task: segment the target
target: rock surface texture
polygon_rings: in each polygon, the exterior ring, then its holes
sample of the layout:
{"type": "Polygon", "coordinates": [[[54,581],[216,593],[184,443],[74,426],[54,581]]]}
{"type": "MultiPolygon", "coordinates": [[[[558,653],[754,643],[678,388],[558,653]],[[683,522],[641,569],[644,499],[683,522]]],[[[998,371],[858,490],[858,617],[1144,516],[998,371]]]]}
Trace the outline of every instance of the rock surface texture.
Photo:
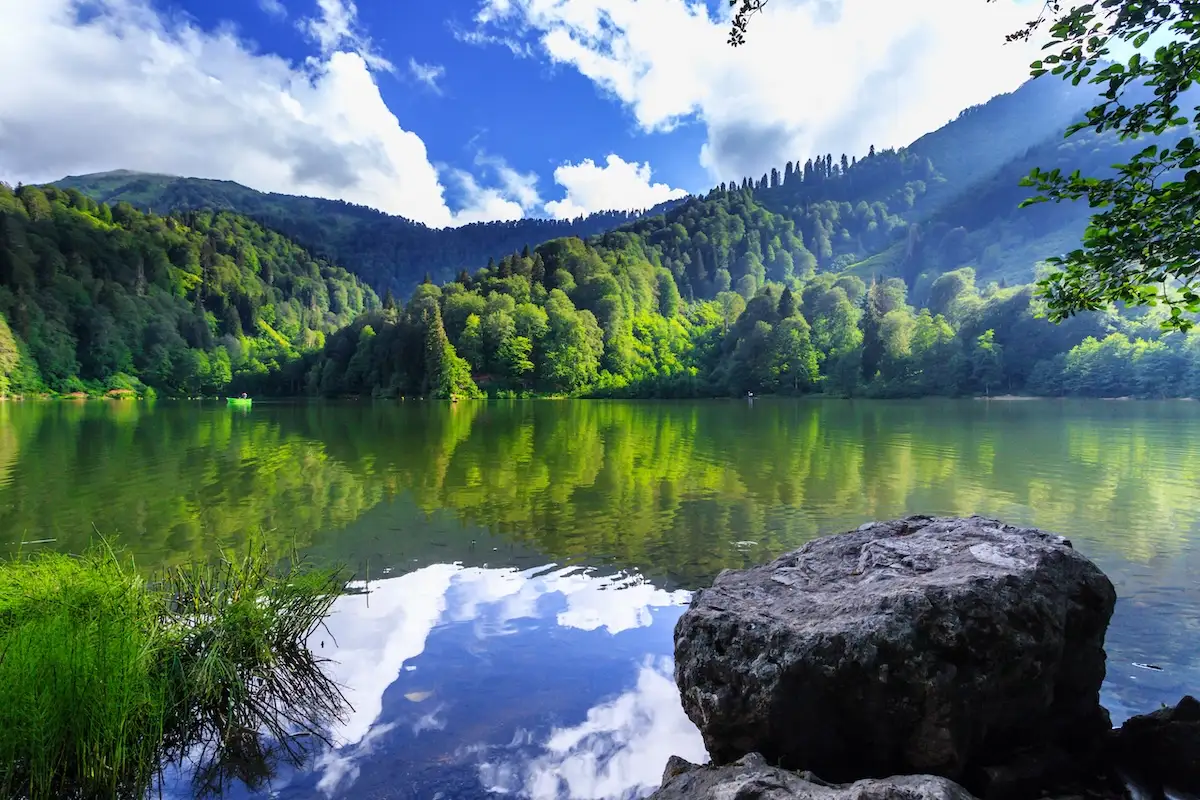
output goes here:
{"type": "MultiPolygon", "coordinates": [[[[1110,726],[1098,694],[1105,672],[1104,636],[1116,597],[1109,578],[1061,537],[984,518],[909,518],[866,525],[854,531],[817,540],[764,566],[720,574],[711,588],[697,592],[675,630],[676,679],[686,712],[701,731],[714,764],[723,766],[754,752],[787,769],[808,770],[828,781],[927,773],[957,780],[981,796],[1001,796],[989,786],[996,769],[1030,748],[1046,747],[1075,756],[1099,747],[1110,726]]],[[[746,794],[747,798],[816,795],[746,794]]]]}
{"type": "Polygon", "coordinates": [[[1200,701],[1187,695],[1177,705],[1129,719],[1113,734],[1110,746],[1110,761],[1130,779],[1150,792],[1154,796],[1162,796],[1165,789],[1174,795],[1200,795],[1200,701]]]}
{"type": "Polygon", "coordinates": [[[869,779],[846,785],[835,785],[824,783],[809,773],[800,774],[769,766],[760,754],[749,754],[732,764],[721,767],[697,766],[675,757],[669,762],[661,788],[649,800],[974,800],[964,788],[944,778],[925,775],[913,775],[882,779],[869,779]]]}

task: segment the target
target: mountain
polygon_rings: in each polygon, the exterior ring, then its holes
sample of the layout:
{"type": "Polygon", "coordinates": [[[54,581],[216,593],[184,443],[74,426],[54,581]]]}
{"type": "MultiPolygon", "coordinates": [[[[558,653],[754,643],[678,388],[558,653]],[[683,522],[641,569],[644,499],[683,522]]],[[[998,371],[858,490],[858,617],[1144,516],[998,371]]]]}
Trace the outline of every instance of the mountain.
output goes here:
{"type": "MultiPolygon", "coordinates": [[[[1081,202],[1018,208],[1031,191],[1019,184],[1033,166],[1102,172],[1147,144],[1084,132],[1065,139],[1061,129],[1091,104],[1091,91],[1044,79],[974,108],[904,149],[871,149],[864,157],[815,155],[642,215],[611,215],[559,223],[536,220],[435,230],[363,207],[330,201],[259,193],[237,184],[122,172],[67,179],[78,189],[45,191],[64,210],[47,216],[28,187],[15,194],[29,219],[69,226],[65,212],[82,213],[106,232],[103,200],[117,201],[113,222],[132,219],[134,208],[185,209],[150,225],[181,226],[192,247],[221,249],[236,270],[245,263],[230,248],[250,226],[302,254],[305,248],[390,291],[380,308],[365,298],[359,316],[331,300],[329,327],[284,340],[274,357],[246,356],[235,328],[265,321],[267,312],[212,298],[198,289],[195,270],[184,269],[173,295],[197,305],[222,343],[183,341],[234,367],[228,381],[176,379],[140,349],[132,367],[153,385],[176,393],[195,386],[270,394],[413,396],[429,397],[542,394],[601,396],[689,396],[811,392],[879,396],[1012,392],[1156,396],[1200,393],[1200,337],[1160,338],[1158,310],[1085,314],[1054,326],[1044,320],[1032,283],[1040,260],[1077,245],[1091,213],[1081,202]],[[229,220],[226,240],[204,233],[207,219],[229,220]]],[[[28,289],[0,307],[20,342],[7,346],[0,328],[0,371],[19,348],[47,348],[21,311],[28,289]]],[[[55,320],[80,303],[72,286],[43,286],[41,304],[55,320]]],[[[77,322],[61,326],[91,353],[102,343],[77,322]]],[[[51,356],[33,354],[41,369],[65,386],[51,356]]],[[[177,331],[190,331],[187,315],[167,312],[177,331]]],[[[104,372],[80,363],[81,380],[104,372]]],[[[171,264],[192,263],[170,251],[171,264]]]]}
{"type": "Polygon", "coordinates": [[[388,290],[405,297],[425,276],[440,284],[502,256],[554,238],[597,236],[616,228],[641,233],[662,229],[709,227],[695,248],[682,249],[664,232],[654,238],[686,297],[712,296],[729,272],[729,286],[737,286],[748,272],[757,274],[757,283],[818,270],[848,270],[865,278],[899,276],[914,289],[922,276],[971,265],[981,278],[1015,284],[1031,279],[1036,262],[1077,244],[1089,214],[1082,205],[1039,209],[1036,215],[1015,208],[1029,193],[1018,185],[1031,166],[1087,159],[1105,166],[1123,148],[1085,133],[1064,141],[1063,130],[1092,104],[1095,88],[1047,79],[1028,81],[1015,91],[962,111],[954,120],[898,151],[881,151],[879,159],[823,156],[779,166],[776,176],[748,177],[736,188],[751,187],[756,210],[777,216],[745,218],[717,238],[766,260],[764,272],[722,243],[715,250],[705,244],[729,219],[708,213],[710,196],[675,201],[639,214],[611,212],[568,221],[531,219],[439,229],[343,202],[258,192],[232,182],[120,171],[64,178],[55,185],[78,190],[103,203],[125,202],[160,213],[189,209],[231,210],[250,217],[363,278],[381,294],[388,290]],[[759,231],[759,244],[744,241],[736,226],[759,231]],[[765,249],[780,234],[789,246],[765,249]],[[781,235],[785,220],[793,227],[781,235]]]}
{"type": "Polygon", "coordinates": [[[614,228],[646,214],[658,214],[670,209],[677,201],[668,201],[644,212],[601,212],[571,220],[525,219],[513,222],[474,223],[456,228],[434,229],[408,219],[341,201],[260,192],[232,182],[118,170],[110,172],[66,177],[53,185],[77,190],[98,201],[113,204],[124,201],[142,210],[163,213],[202,209],[235,211],[302,244],[316,255],[343,266],[364,279],[382,295],[389,290],[405,297],[426,276],[437,282],[451,281],[459,271],[476,269],[493,256],[498,257],[550,239],[567,236],[587,236],[614,228]]]}
{"type": "Polygon", "coordinates": [[[378,296],[358,278],[244,216],[225,211],[188,212],[166,217],[142,213],[123,201],[111,207],[70,188],[24,186],[14,191],[0,183],[0,394],[41,392],[142,393],[147,385],[170,396],[220,392],[238,372],[265,373],[303,352],[321,347],[325,336],[344,327],[364,312],[379,308],[378,296]]]}
{"type": "Polygon", "coordinates": [[[663,214],[647,216],[600,235],[550,240],[527,253],[507,255],[444,286],[421,285],[407,305],[368,315],[259,385],[265,391],[327,395],[434,396],[541,393],[598,396],[690,396],[822,392],[883,397],[1008,392],[1052,394],[1170,396],[1200,393],[1200,336],[1161,338],[1157,310],[1079,315],[1057,326],[1046,321],[1031,285],[1039,260],[1076,245],[1091,213],[1084,203],[1017,207],[1032,192],[1019,183],[1033,166],[1102,172],[1147,144],[1084,132],[1065,139],[1061,129],[1090,103],[1090,95],[1046,81],[970,110],[907,149],[872,150],[863,158],[820,155],[686,199],[663,214]]]}

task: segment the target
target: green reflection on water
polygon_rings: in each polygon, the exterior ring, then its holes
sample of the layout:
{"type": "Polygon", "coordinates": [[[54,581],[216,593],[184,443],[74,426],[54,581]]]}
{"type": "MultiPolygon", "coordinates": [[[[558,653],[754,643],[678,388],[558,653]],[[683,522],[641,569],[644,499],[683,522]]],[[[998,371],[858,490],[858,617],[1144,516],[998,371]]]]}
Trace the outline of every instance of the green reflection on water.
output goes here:
{"type": "MultiPolygon", "coordinates": [[[[939,401],[883,402],[757,400],[688,402],[552,401],[442,404],[256,405],[250,414],[196,403],[0,403],[0,541],[10,552],[20,540],[55,538],[54,547],[78,552],[96,529],[119,538],[147,564],[213,555],[218,546],[241,543],[252,528],[351,563],[368,551],[380,566],[410,561],[413,541],[443,538],[442,561],[463,557],[485,535],[560,561],[584,560],[637,569],[654,578],[690,587],[705,582],[721,569],[761,561],[817,535],[908,513],[983,513],[1064,533],[1097,559],[1146,562],[1183,553],[1200,517],[1200,447],[1200,405],[1183,402],[939,401]]],[[[509,552],[501,547],[491,557],[495,566],[509,552]]]]}

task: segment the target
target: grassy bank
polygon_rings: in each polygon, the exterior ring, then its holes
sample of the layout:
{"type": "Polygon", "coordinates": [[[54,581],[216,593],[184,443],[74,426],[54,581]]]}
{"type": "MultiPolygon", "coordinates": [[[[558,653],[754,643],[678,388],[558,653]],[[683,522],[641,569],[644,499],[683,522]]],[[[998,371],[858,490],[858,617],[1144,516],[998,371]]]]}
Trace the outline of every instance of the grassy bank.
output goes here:
{"type": "Polygon", "coordinates": [[[252,546],[243,557],[228,556],[217,566],[178,568],[149,579],[108,548],[96,548],[83,555],[44,554],[0,564],[0,797],[29,798],[143,797],[164,764],[197,758],[197,790],[218,789],[232,777],[255,782],[266,777],[272,757],[297,757],[301,748],[343,713],[344,699],[305,644],[344,584],[337,572],[312,570],[302,565],[278,573],[262,547],[252,546]]]}

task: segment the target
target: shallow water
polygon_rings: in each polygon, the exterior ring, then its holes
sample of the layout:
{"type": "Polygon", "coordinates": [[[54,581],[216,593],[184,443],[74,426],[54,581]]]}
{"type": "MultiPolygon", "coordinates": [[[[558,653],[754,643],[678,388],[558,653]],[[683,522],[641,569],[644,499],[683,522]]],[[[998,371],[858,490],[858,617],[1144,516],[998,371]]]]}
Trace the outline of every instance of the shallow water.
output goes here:
{"type": "Polygon", "coordinates": [[[693,590],[722,570],[764,561],[815,536],[909,513],[982,513],[1063,533],[1111,576],[1121,597],[1108,637],[1109,669],[1103,697],[1116,722],[1196,689],[1200,558],[1200,405],[1193,403],[998,401],[853,402],[756,400],[677,403],[543,402],[255,406],[248,412],[210,404],[61,403],[0,405],[0,541],[6,549],[81,549],[95,530],[118,537],[146,565],[210,556],[258,528],[280,548],[294,543],[321,561],[347,563],[371,586],[369,594],[344,597],[314,646],[329,658],[355,709],[336,736],[339,746],[298,771],[280,770],[265,797],[463,798],[496,796],[618,798],[643,796],[656,785],[670,753],[703,760],[700,738],[681,711],[670,675],[671,630],[693,590]]]}

